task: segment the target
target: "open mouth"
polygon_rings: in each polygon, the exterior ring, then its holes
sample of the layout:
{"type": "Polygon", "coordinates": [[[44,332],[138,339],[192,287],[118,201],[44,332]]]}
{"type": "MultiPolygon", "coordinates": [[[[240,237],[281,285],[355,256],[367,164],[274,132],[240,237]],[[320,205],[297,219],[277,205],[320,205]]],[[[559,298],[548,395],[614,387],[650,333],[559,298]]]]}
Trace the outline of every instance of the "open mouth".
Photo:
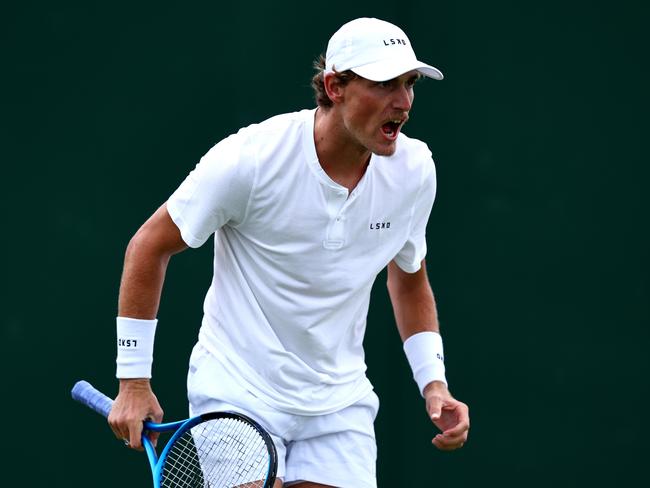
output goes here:
{"type": "Polygon", "coordinates": [[[382,132],[388,139],[393,140],[396,138],[403,123],[403,121],[398,119],[394,119],[387,122],[382,125],[381,130],[382,132]]]}

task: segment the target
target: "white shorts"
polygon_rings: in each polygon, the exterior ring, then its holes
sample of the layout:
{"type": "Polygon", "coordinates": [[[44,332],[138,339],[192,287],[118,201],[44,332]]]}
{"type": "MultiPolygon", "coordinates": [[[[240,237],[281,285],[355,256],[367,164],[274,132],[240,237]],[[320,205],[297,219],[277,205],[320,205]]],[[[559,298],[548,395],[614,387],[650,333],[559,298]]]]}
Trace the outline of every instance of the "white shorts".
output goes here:
{"type": "Polygon", "coordinates": [[[316,416],[301,416],[276,410],[245,389],[237,379],[227,374],[217,359],[198,343],[192,352],[187,384],[191,416],[214,411],[232,410],[247,415],[261,424],[270,434],[275,444],[278,456],[278,476],[287,486],[300,481],[308,481],[343,488],[376,488],[376,443],[374,429],[374,421],[378,411],[379,401],[374,391],[358,402],[337,412],[316,416]]]}

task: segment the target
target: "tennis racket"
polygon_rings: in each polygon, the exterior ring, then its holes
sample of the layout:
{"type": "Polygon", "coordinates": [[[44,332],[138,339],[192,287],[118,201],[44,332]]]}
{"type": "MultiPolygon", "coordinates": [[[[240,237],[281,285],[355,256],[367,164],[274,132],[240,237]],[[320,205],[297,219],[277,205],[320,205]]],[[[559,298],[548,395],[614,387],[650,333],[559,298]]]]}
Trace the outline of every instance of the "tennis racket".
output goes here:
{"type": "MultiPolygon", "coordinates": [[[[153,488],[271,488],[275,480],[277,465],[277,456],[274,444],[268,433],[258,424],[246,416],[232,412],[214,412],[175,422],[165,423],[144,422],[142,442],[147,454],[153,477],[153,488]],[[148,437],[143,434],[147,431],[171,433],[171,437],[158,456],[156,451],[148,437]]],[[[71,392],[73,398],[107,418],[114,401],[85,381],[78,381],[71,392]]]]}

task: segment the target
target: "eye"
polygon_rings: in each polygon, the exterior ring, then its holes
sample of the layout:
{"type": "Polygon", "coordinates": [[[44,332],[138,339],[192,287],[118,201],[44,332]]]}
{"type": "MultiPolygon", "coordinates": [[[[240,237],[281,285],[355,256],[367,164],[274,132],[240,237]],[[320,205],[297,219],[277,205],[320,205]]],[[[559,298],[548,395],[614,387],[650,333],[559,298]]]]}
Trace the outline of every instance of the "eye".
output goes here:
{"type": "Polygon", "coordinates": [[[420,76],[415,76],[413,77],[408,79],[407,82],[407,86],[409,87],[413,87],[417,82],[420,78],[420,76]]]}

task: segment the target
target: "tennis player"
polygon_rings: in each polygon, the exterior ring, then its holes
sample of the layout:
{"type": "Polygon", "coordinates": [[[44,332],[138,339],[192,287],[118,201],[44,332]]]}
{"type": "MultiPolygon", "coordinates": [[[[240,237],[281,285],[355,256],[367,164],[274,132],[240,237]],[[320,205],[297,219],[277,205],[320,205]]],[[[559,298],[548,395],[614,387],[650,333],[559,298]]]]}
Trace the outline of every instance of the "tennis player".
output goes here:
{"type": "Polygon", "coordinates": [[[432,443],[441,450],[457,450],[466,442],[469,426],[468,406],[450,396],[445,377],[444,356],[434,299],[425,268],[425,231],[436,191],[435,168],[427,145],[402,133],[414,101],[414,85],[421,76],[441,80],[441,71],[416,59],[410,40],[398,26],[377,19],[360,18],[343,25],[331,38],[313,80],[318,108],[280,115],[242,129],[215,145],[169,198],[138,231],[127,247],[119,300],[117,374],[121,386],[108,422],[117,436],[139,450],[143,418],[162,421],[163,412],[150,386],[156,316],[169,257],[189,247],[199,247],[214,234],[214,277],[205,299],[203,322],[189,364],[188,391],[191,415],[222,409],[239,411],[257,420],[272,434],[279,455],[277,486],[375,488],[376,443],[373,425],[379,403],[365,372],[363,342],[371,289],[376,276],[387,266],[388,290],[406,355],[431,420],[439,429],[432,443]]]}

